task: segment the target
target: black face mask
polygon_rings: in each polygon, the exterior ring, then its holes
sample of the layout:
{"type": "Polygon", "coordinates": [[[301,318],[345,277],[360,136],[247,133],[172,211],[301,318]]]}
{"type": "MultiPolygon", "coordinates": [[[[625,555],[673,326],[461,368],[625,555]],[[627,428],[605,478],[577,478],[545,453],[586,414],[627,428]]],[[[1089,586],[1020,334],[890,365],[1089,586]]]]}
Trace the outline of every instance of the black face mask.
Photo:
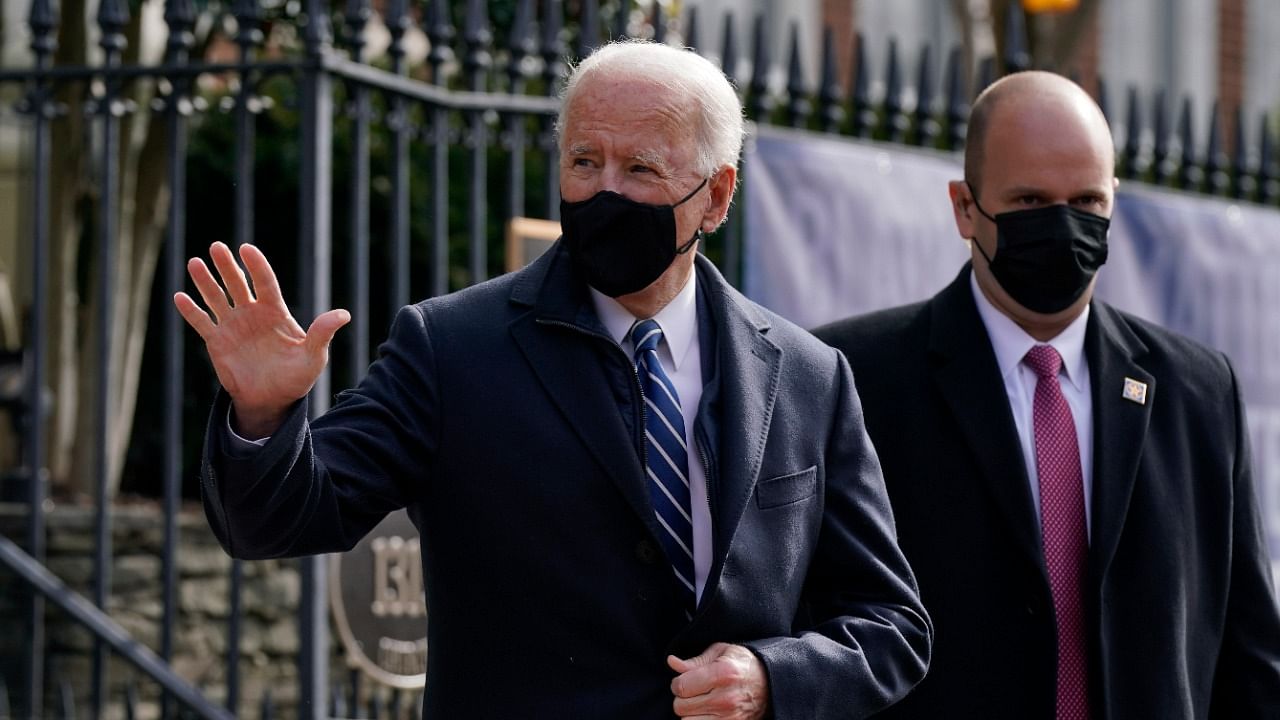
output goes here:
{"type": "Polygon", "coordinates": [[[572,262],[588,284],[606,295],[615,298],[642,290],[659,278],[679,255],[688,252],[702,235],[700,228],[683,246],[676,247],[676,223],[674,209],[689,200],[707,184],[709,177],[674,205],[653,205],[637,202],[611,191],[601,191],[586,200],[572,203],[561,200],[560,206],[562,231],[572,262]]]}
{"type": "Polygon", "coordinates": [[[994,217],[987,214],[977,202],[976,195],[970,187],[976,209],[997,225],[997,248],[994,259],[987,256],[980,243],[974,242],[988,263],[991,273],[1014,301],[1037,313],[1050,314],[1062,311],[1078,300],[1107,258],[1107,242],[1109,219],[1062,204],[1002,213],[994,217]]]}

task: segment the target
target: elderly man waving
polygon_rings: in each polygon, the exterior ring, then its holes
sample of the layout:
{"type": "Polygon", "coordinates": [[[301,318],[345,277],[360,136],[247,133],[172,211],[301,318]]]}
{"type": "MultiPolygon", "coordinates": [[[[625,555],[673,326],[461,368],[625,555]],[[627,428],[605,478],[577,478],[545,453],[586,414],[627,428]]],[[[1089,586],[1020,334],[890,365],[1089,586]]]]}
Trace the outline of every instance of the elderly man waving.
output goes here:
{"type": "Polygon", "coordinates": [[[733,194],[743,125],[740,103],[722,72],[696,54],[652,43],[630,42],[606,45],[576,68],[568,82],[559,124],[563,238],[526,270],[402,309],[366,378],[320,418],[308,423],[305,397],[326,360],[329,341],[350,316],[340,309],[323,313],[305,333],[287,311],[267,260],[251,245],[241,251],[256,297],[225,245],[210,248],[221,284],[198,258],[188,268],[210,315],[183,293],[174,298],[183,316],[204,338],[223,387],[206,438],[205,503],[209,520],[228,553],[259,558],[345,550],[391,511],[405,507],[421,534],[429,623],[425,714],[437,718],[827,718],[865,717],[902,697],[925,674],[932,629],[896,537],[878,462],[865,430],[850,371],[840,354],[740,296],[696,250],[700,239],[724,220],[733,194]]]}

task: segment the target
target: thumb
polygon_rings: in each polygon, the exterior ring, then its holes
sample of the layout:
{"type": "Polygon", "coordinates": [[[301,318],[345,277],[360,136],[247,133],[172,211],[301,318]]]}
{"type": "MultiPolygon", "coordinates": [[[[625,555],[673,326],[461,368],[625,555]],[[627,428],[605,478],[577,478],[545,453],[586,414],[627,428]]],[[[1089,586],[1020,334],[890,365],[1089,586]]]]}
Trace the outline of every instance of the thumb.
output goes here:
{"type": "Polygon", "coordinates": [[[351,314],[346,309],[334,309],[321,314],[313,321],[306,334],[306,342],[315,349],[322,350],[328,347],[337,331],[351,320],[351,314]]]}
{"type": "Polygon", "coordinates": [[[715,643],[698,655],[687,659],[681,659],[673,655],[668,656],[668,665],[677,672],[682,673],[712,664],[723,652],[725,645],[721,643],[715,643]]]}

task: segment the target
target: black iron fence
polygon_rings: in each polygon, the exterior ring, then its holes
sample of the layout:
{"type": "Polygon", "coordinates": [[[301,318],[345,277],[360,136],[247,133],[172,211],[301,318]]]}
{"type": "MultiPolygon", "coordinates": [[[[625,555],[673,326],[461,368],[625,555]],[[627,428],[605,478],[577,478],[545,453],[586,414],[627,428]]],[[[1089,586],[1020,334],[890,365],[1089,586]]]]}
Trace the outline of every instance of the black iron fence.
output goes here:
{"type": "MultiPolygon", "coordinates": [[[[194,0],[167,0],[165,58],[153,65],[123,62],[129,13],[125,0],[102,0],[96,16],[101,62],[55,63],[60,23],[51,0],[32,0],[29,17],[31,67],[0,70],[0,88],[20,88],[22,99],[15,107],[28,138],[29,230],[23,237],[30,263],[21,396],[4,405],[20,427],[22,464],[7,474],[7,488],[21,488],[30,513],[24,543],[0,536],[0,563],[26,593],[24,677],[0,679],[0,716],[73,716],[78,690],[87,681],[89,715],[96,718],[112,700],[136,717],[137,689],[128,683],[119,697],[108,697],[108,652],[123,659],[164,690],[163,713],[215,718],[276,714],[271,695],[242,697],[240,660],[242,565],[232,563],[223,705],[214,704],[170,666],[175,644],[177,517],[184,479],[194,473],[185,428],[203,418],[184,417],[185,331],[176,312],[161,312],[162,456],[159,461],[166,534],[160,578],[165,598],[158,649],[135,642],[104,610],[111,581],[112,459],[108,439],[120,398],[111,396],[120,356],[114,332],[97,331],[92,465],[95,469],[94,591],[88,600],[69,590],[45,567],[48,446],[44,413],[47,408],[51,184],[58,180],[50,163],[52,132],[82,106],[92,130],[97,207],[91,214],[94,304],[98,328],[111,328],[118,301],[121,123],[143,112],[162,119],[167,203],[163,225],[163,258],[156,275],[162,301],[184,287],[189,230],[188,159],[192,118],[209,109],[207,81],[221,88],[233,123],[231,242],[283,242],[258,236],[256,138],[268,83],[278,79],[291,89],[289,111],[296,120],[297,192],[295,314],[304,319],[340,301],[353,315],[338,385],[352,384],[369,361],[372,320],[411,300],[415,283],[434,296],[502,271],[494,250],[502,222],[521,215],[557,219],[558,182],[553,133],[557,89],[571,58],[585,56],[605,39],[640,34],[664,42],[678,29],[680,43],[714,55],[742,92],[749,117],[760,122],[951,151],[963,144],[969,100],[997,71],[1026,68],[1025,38],[1008,37],[1004,59],[966,67],[959,49],[950,51],[942,78],[934,75],[933,48],[921,48],[914,75],[891,42],[882,83],[873,83],[860,41],[843,86],[833,32],[824,32],[816,83],[802,61],[806,42],[793,27],[785,63],[775,63],[764,16],[756,17],[747,44],[730,14],[709,34],[695,6],[679,21],[662,17],[662,3],[576,1],[568,14],[560,0],[511,0],[500,28],[490,21],[489,3],[389,0],[378,8],[389,37],[384,57],[373,58],[364,38],[374,11],[369,0],[350,0],[343,9],[308,0],[269,19],[256,0],[237,0],[221,13],[235,28],[220,36],[233,57],[218,56],[207,42],[193,55],[198,16],[194,0]],[[45,677],[46,599],[94,634],[89,678],[45,677]],[[343,195],[334,196],[335,134],[343,135],[343,195]],[[130,103],[128,90],[143,82],[156,88],[148,107],[130,103]],[[411,38],[420,31],[430,45],[420,66],[411,62],[411,38]],[[335,237],[341,239],[342,272],[334,273],[335,237]],[[374,145],[386,160],[372,178],[374,145]],[[415,149],[427,167],[412,167],[415,149]]],[[[1280,169],[1269,118],[1246,118],[1238,108],[1215,108],[1205,143],[1197,143],[1189,101],[1184,101],[1174,130],[1165,93],[1127,89],[1119,169],[1124,178],[1272,205],[1280,204],[1280,169]],[[1244,142],[1249,124],[1259,128],[1256,143],[1244,142]]],[[[299,715],[396,717],[419,702],[412,694],[361,693],[358,678],[330,674],[323,562],[301,559],[299,715]]],[[[737,277],[740,260],[732,220],[709,244],[731,280],[737,277]]],[[[332,393],[327,374],[313,391],[311,408],[322,413],[332,393]]],[[[1117,121],[1104,81],[1097,81],[1102,106],[1117,121]]]]}

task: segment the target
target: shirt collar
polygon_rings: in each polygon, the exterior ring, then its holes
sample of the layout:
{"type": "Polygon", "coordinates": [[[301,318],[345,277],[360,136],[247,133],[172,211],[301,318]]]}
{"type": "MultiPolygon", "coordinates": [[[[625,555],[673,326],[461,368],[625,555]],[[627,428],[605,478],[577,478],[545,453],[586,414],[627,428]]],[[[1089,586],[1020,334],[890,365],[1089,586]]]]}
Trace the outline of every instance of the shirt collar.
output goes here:
{"type": "MultiPolygon", "coordinates": [[[[977,308],[989,336],[1002,377],[1007,379],[1017,368],[1028,351],[1034,346],[1041,343],[1029,335],[1011,319],[996,308],[981,290],[972,271],[970,271],[970,284],[977,308]]],[[[1087,304],[1082,313],[1076,318],[1058,335],[1045,343],[1053,347],[1063,359],[1063,367],[1068,379],[1077,390],[1083,391],[1084,353],[1084,340],[1090,308],[1087,304]]]]}
{"type": "MultiPolygon", "coordinates": [[[[690,273],[685,285],[675,297],[653,317],[663,332],[663,339],[671,353],[674,371],[678,371],[686,358],[697,329],[696,301],[697,283],[695,279],[696,270],[690,273]]],[[[622,346],[626,346],[631,328],[638,320],[616,300],[593,288],[589,288],[597,315],[612,338],[622,346]]]]}

